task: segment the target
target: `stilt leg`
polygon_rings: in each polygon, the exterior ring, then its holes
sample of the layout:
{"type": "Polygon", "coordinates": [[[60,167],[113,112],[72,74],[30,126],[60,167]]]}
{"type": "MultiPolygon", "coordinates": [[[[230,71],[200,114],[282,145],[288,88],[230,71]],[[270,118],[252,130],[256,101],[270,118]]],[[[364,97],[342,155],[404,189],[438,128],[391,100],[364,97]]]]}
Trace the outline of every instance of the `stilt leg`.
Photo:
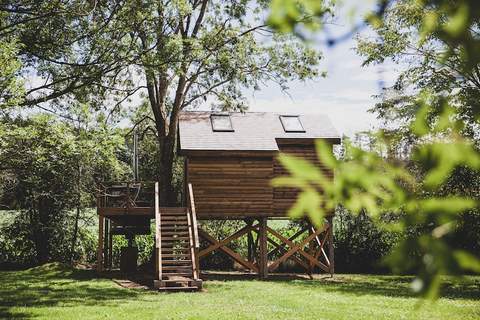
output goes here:
{"type": "Polygon", "coordinates": [[[259,222],[260,222],[259,227],[259,261],[259,265],[260,277],[265,280],[268,276],[268,266],[267,262],[268,258],[267,241],[267,218],[261,218],[259,222]]]}
{"type": "Polygon", "coordinates": [[[104,242],[103,244],[104,238],[104,224],[105,220],[104,216],[99,215],[99,231],[98,238],[97,259],[97,271],[99,272],[103,271],[103,250],[104,242]]]}
{"type": "MultiPolygon", "coordinates": [[[[248,248],[247,258],[249,262],[253,263],[254,259],[254,241],[252,231],[249,231],[247,234],[247,250],[248,248]]],[[[252,226],[253,222],[252,220],[246,219],[245,222],[247,225],[252,226]]]]}
{"type": "Polygon", "coordinates": [[[333,218],[334,217],[330,216],[327,218],[329,225],[328,236],[329,256],[329,263],[330,261],[329,270],[332,278],[334,274],[334,255],[333,236],[333,218]]]}
{"type": "Polygon", "coordinates": [[[108,242],[109,240],[108,249],[108,267],[111,271],[112,268],[113,262],[113,243],[112,226],[112,222],[113,221],[109,220],[109,231],[108,242]]]}

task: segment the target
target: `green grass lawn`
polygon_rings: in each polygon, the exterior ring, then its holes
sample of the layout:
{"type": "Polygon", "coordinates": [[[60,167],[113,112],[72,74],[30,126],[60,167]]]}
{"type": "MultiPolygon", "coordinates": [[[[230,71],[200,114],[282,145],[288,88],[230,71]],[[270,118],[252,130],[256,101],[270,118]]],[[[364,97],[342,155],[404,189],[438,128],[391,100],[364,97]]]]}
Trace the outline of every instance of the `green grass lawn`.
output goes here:
{"type": "Polygon", "coordinates": [[[448,281],[443,291],[444,298],[434,303],[428,302],[418,307],[419,300],[409,292],[409,277],[353,275],[339,275],[333,280],[324,277],[314,280],[271,280],[267,281],[249,280],[213,280],[204,282],[205,292],[197,293],[178,293],[168,294],[139,289],[123,289],[110,280],[97,278],[93,271],[73,270],[54,264],[44,266],[24,271],[10,272],[0,272],[0,319],[131,319],[135,320],[152,319],[368,319],[480,319],[480,277],[466,277],[460,280],[448,281]]]}

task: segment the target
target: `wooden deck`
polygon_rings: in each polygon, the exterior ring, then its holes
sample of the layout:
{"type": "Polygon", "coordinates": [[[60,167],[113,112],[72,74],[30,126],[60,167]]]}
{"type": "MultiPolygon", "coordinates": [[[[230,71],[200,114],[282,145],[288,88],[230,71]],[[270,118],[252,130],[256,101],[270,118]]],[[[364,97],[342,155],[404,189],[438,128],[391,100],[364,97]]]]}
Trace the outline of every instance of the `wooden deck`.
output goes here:
{"type": "Polygon", "coordinates": [[[107,217],[131,215],[132,216],[148,216],[153,219],[155,216],[155,207],[123,207],[125,208],[119,207],[100,207],[96,209],[98,214],[99,215],[107,217]]]}

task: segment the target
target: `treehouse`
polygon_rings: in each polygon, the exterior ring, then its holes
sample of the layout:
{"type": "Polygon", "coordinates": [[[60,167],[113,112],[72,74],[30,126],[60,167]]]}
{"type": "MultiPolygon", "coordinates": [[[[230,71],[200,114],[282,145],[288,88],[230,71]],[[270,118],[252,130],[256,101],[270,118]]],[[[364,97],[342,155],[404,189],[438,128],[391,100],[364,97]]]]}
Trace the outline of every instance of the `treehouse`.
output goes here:
{"type": "Polygon", "coordinates": [[[271,184],[271,178],[288,174],[276,159],[280,152],[308,159],[324,170],[327,175],[333,179],[333,173],[326,169],[316,155],[314,143],[316,139],[322,139],[332,145],[340,143],[340,136],[325,115],[287,115],[271,113],[233,113],[183,112],[179,120],[178,154],[184,157],[184,205],[180,207],[159,207],[158,185],[148,187],[140,182],[106,187],[98,201],[98,212],[100,218],[98,260],[99,269],[111,266],[111,234],[122,234],[130,239],[137,234],[148,233],[151,218],[155,220],[156,246],[155,286],[162,290],[186,288],[194,290],[201,287],[199,261],[214,251],[221,251],[248,271],[256,273],[265,278],[289,260],[311,273],[315,268],[333,274],[334,268],[332,222],[332,212],[322,228],[316,228],[307,221],[302,221],[300,230],[288,238],[268,225],[268,220],[289,219],[288,210],[296,200],[298,190],[291,188],[274,188],[271,184]],[[224,239],[217,239],[203,229],[199,220],[212,220],[225,219],[244,221],[244,226],[224,239]],[[229,247],[230,242],[247,236],[248,250],[247,258],[229,247]],[[200,239],[209,245],[200,249],[200,239]]]}

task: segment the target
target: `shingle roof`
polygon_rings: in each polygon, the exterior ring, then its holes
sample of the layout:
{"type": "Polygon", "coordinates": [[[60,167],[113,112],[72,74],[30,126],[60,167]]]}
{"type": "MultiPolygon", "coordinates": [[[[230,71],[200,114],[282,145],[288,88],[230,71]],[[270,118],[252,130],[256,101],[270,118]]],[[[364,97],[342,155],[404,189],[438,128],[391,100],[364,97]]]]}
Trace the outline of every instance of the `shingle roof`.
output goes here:
{"type": "Polygon", "coordinates": [[[280,116],[285,114],[255,112],[237,113],[230,113],[231,120],[233,125],[234,132],[213,132],[210,118],[211,112],[184,112],[180,115],[179,126],[179,138],[181,150],[211,150],[246,151],[275,151],[279,150],[276,139],[281,138],[314,139],[318,138],[333,139],[340,139],[340,135],[333,126],[327,116],[319,114],[300,115],[299,118],[305,130],[303,133],[286,133],[280,121],[280,116]]]}

